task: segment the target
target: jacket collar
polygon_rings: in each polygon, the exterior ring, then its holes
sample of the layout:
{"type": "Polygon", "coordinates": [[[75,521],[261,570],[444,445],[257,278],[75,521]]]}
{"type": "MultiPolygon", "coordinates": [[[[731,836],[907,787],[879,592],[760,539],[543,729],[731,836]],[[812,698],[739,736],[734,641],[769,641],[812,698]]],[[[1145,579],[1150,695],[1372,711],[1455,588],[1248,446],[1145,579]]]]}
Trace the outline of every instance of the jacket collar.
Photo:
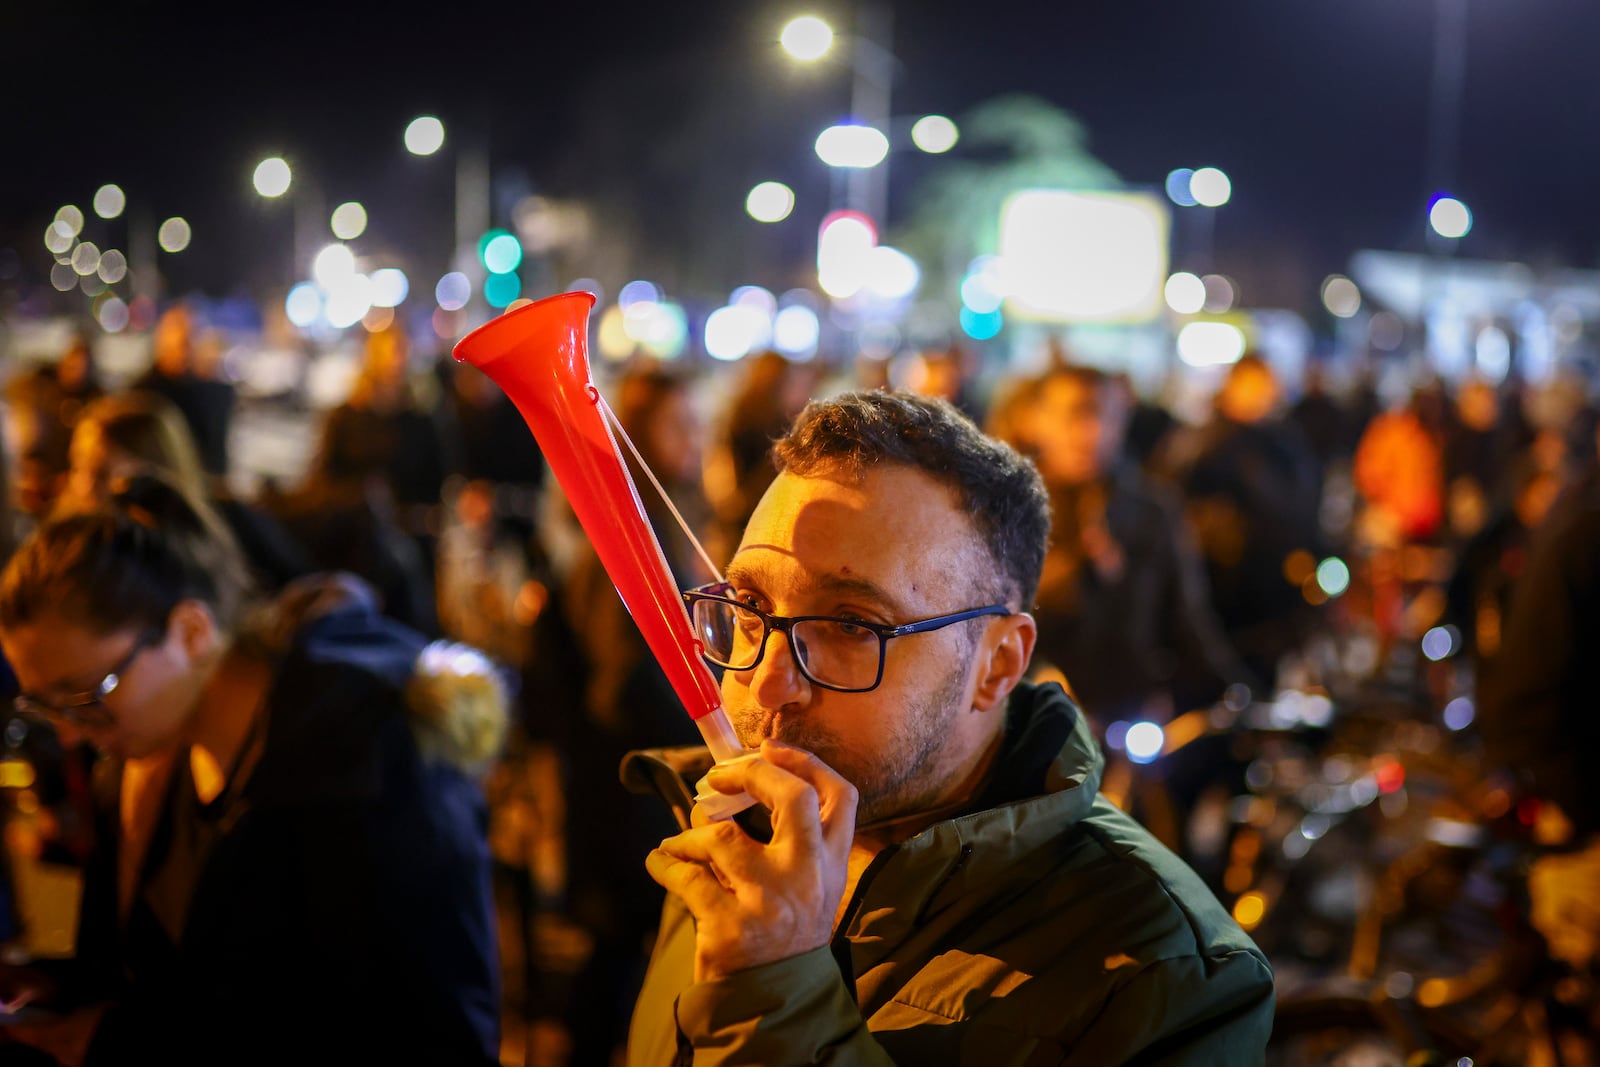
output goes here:
{"type": "Polygon", "coordinates": [[[969,811],[938,822],[881,855],[859,884],[848,931],[858,975],[890,952],[926,919],[968,895],[984,895],[995,884],[1016,879],[1018,870],[1046,854],[1046,846],[1087,815],[1099,788],[1105,762],[1084,715],[1058,685],[1022,683],[1008,700],[1006,735],[989,786],[969,811]]]}

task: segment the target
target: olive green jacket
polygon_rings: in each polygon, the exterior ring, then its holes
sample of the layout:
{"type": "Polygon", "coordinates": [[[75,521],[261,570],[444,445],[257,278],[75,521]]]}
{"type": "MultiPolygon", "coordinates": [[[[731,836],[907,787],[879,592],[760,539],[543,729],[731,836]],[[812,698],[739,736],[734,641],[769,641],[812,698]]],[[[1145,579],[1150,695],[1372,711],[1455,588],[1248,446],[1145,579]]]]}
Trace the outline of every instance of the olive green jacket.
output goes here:
{"type": "Polygon", "coordinates": [[[1023,685],[1010,699],[1006,737],[991,784],[974,811],[936,824],[877,857],[862,876],[833,945],[705,983],[693,983],[694,923],[680,900],[671,896],[631,1026],[629,1067],[824,1064],[980,1064],[984,1067],[1260,1064],[1271,1027],[1274,988],[1268,962],[1191,870],[1097,792],[1104,761],[1082,715],[1058,687],[1023,685]]]}

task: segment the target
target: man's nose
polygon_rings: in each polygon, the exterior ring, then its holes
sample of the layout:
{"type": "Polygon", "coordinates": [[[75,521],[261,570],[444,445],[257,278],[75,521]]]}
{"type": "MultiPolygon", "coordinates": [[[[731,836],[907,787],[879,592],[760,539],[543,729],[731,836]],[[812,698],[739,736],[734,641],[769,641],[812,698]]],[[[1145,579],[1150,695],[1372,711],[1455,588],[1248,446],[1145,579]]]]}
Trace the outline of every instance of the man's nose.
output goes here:
{"type": "Polygon", "coordinates": [[[809,682],[800,670],[796,658],[791,634],[774,628],[766,636],[766,647],[760,663],[753,668],[749,688],[760,704],[766,707],[777,708],[805,699],[809,694],[809,682]]]}

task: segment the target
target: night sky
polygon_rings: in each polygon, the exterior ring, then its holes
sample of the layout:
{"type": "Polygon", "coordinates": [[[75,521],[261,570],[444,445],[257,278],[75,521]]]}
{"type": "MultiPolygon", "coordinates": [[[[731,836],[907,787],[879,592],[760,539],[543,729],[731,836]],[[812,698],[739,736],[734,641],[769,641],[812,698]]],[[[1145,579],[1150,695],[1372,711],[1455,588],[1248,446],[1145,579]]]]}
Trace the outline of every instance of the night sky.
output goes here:
{"type": "MultiPolygon", "coordinates": [[[[808,7],[757,0],[634,4],[451,1],[435,5],[186,5],[149,2],[105,5],[33,2],[0,15],[10,83],[0,204],[0,243],[40,260],[43,230],[60,203],[86,204],[99,183],[113,180],[159,217],[181,212],[195,225],[195,245],[171,271],[178,285],[218,290],[252,279],[285,230],[286,209],[250,192],[250,171],[261,156],[281,152],[322,186],[328,203],[359,197],[397,241],[439,226],[451,207],[448,163],[411,159],[400,146],[400,130],[415,113],[438,113],[453,132],[472,124],[487,135],[495,168],[526,190],[581,196],[587,184],[649,188],[642,214],[670,220],[694,183],[695,168],[716,168],[743,182],[782,176],[804,196],[827,183],[809,140],[848,109],[848,73],[841,67],[801,71],[776,48],[777,29],[793,14],[817,13],[848,29],[852,8],[842,2],[808,7]],[[653,173],[678,147],[708,155],[675,176],[653,173]],[[610,143],[625,136],[649,138],[652,149],[631,154],[610,143]]],[[[1090,150],[1132,185],[1157,187],[1173,166],[1219,165],[1233,177],[1234,199],[1216,217],[1217,265],[1255,283],[1257,298],[1288,305],[1363,247],[1421,250],[1425,207],[1434,183],[1426,161],[1437,0],[1250,0],[1205,4],[1168,0],[923,2],[894,4],[895,114],[952,114],[1002,93],[1033,93],[1074,114],[1087,127],[1090,150]]],[[[1451,185],[1477,215],[1459,255],[1583,267],[1600,266],[1600,4],[1592,0],[1466,0],[1469,38],[1451,185]]],[[[896,203],[913,188],[923,159],[893,171],[896,203]]]]}

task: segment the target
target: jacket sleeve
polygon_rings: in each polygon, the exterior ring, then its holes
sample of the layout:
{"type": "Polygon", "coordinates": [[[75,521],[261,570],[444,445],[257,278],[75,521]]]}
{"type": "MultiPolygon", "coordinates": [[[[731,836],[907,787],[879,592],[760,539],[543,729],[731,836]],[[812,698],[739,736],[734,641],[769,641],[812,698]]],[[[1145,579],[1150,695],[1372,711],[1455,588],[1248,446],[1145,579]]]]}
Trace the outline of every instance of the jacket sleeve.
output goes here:
{"type": "Polygon", "coordinates": [[[847,1065],[888,1065],[894,1063],[870,1034],[827,946],[804,954],[746,970],[717,981],[694,984],[680,995],[674,1008],[681,1041],[693,1048],[693,1067],[726,1067],[788,1063],[847,1065]]]}
{"type": "Polygon", "coordinates": [[[1110,998],[1104,1009],[1071,1049],[1061,1067],[1251,1067],[1262,1063],[1273,1020],[1274,992],[1271,970],[1257,951],[1241,948],[1219,956],[1189,956],[1160,960],[1146,967],[1110,998]]]}

